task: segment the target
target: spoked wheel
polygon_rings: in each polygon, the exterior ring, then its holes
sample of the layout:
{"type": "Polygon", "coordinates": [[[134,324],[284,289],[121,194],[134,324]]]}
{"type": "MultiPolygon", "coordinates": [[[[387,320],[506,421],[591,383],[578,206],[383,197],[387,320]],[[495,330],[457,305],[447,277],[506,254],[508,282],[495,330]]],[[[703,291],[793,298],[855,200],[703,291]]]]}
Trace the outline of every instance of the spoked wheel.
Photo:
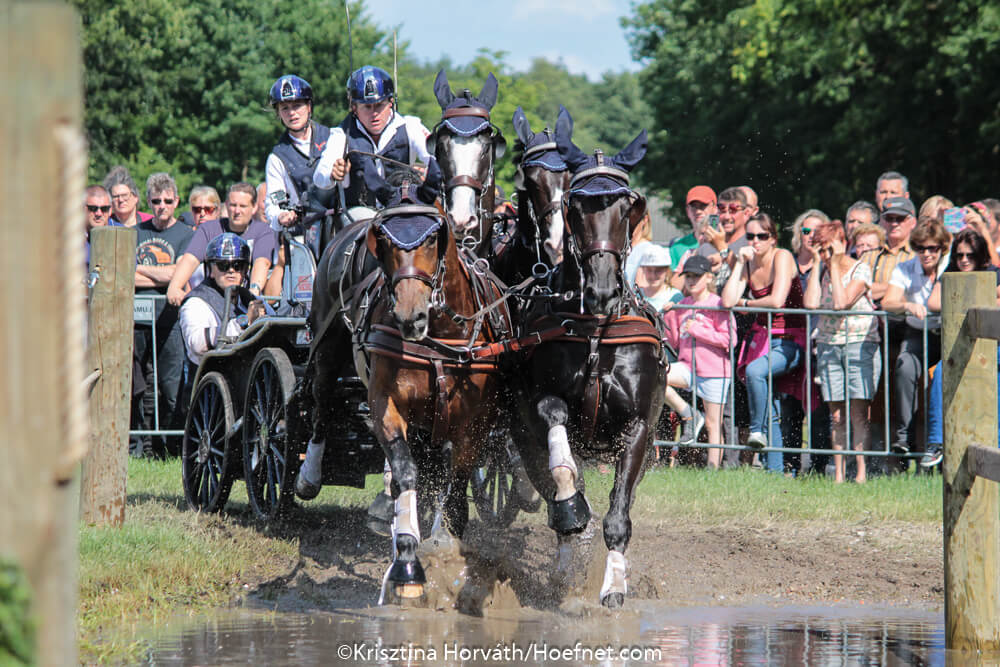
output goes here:
{"type": "Polygon", "coordinates": [[[292,397],[295,381],[293,368],[285,352],[279,348],[263,348],[253,362],[244,405],[243,438],[243,457],[245,478],[250,506],[259,519],[270,522],[286,509],[291,500],[293,485],[292,446],[289,419],[289,402],[292,397]]]}
{"type": "Polygon", "coordinates": [[[511,455],[506,446],[500,446],[492,449],[484,466],[475,470],[471,480],[472,495],[479,517],[488,524],[494,527],[509,527],[519,512],[517,493],[514,487],[513,467],[511,463],[511,455]]]}
{"type": "Polygon", "coordinates": [[[228,383],[219,372],[209,372],[201,379],[196,388],[186,422],[182,445],[182,480],[186,500],[192,509],[213,512],[221,510],[228,499],[233,481],[229,436],[234,423],[233,403],[228,383]]]}

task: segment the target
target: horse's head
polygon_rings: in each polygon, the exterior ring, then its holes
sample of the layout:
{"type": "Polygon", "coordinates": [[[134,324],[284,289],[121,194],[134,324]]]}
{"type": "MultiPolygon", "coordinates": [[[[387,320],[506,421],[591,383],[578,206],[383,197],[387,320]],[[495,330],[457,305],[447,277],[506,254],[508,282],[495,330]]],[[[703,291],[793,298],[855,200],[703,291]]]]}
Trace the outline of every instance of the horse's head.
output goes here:
{"type": "Polygon", "coordinates": [[[494,206],[494,161],[504,154],[506,143],[498,128],[490,122],[490,110],[497,101],[498,82],[491,73],[477,98],[468,90],[462,90],[458,96],[454,95],[443,70],[438,73],[434,88],[437,99],[442,109],[442,119],[427,139],[427,147],[441,165],[445,186],[445,209],[458,240],[464,244],[474,246],[479,253],[487,246],[491,230],[494,206]]]}
{"type": "Polygon", "coordinates": [[[440,298],[444,282],[445,258],[451,238],[446,219],[433,204],[438,194],[441,177],[436,161],[432,160],[423,184],[416,186],[406,182],[396,189],[386,188],[380,192],[388,194],[386,207],[377,214],[370,224],[366,240],[368,249],[377,260],[386,279],[389,296],[389,308],[404,338],[413,341],[423,339],[428,331],[430,312],[436,300],[440,298]]]}
{"type": "Polygon", "coordinates": [[[559,153],[552,132],[547,128],[537,135],[533,132],[522,108],[518,107],[513,116],[513,123],[518,137],[517,148],[521,151],[515,159],[518,168],[514,178],[518,199],[520,231],[526,239],[540,243],[552,266],[562,262],[564,221],[562,207],[562,197],[569,190],[570,173],[566,164],[559,153]]]}
{"type": "Polygon", "coordinates": [[[645,129],[624,149],[615,156],[607,158],[599,150],[589,157],[571,142],[573,122],[568,112],[561,106],[556,128],[556,142],[560,153],[573,174],[565,200],[567,236],[566,247],[581,270],[583,298],[589,312],[595,315],[610,315],[620,304],[624,279],[623,268],[632,233],[645,214],[647,200],[629,187],[629,171],[645,156],[647,140],[645,129]]]}

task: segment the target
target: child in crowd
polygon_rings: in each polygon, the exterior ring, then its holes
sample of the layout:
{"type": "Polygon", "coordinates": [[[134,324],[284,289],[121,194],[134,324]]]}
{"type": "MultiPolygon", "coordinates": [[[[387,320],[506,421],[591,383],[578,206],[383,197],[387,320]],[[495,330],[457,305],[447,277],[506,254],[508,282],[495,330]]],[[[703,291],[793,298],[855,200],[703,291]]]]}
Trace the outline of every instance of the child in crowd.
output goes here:
{"type": "MultiPolygon", "coordinates": [[[[720,307],[720,297],[709,290],[713,279],[711,261],[695,254],[686,260],[683,273],[686,296],[679,305],[696,305],[699,309],[679,308],[673,309],[671,303],[665,316],[668,340],[677,351],[678,361],[670,365],[666,402],[681,416],[683,425],[681,443],[690,443],[696,440],[703,425],[707,426],[709,443],[723,444],[722,431],[722,409],[728,395],[731,379],[730,349],[733,345],[735,325],[729,312],[721,310],[702,310],[720,307]],[[689,389],[702,398],[705,409],[705,416],[682,400],[673,387],[689,389]]],[[[709,448],[708,453],[708,466],[718,469],[722,459],[722,448],[709,448]]]]}
{"type": "Polygon", "coordinates": [[[636,279],[636,283],[641,293],[650,304],[659,311],[663,311],[668,305],[680,301],[683,296],[680,291],[671,286],[670,282],[671,274],[671,260],[669,250],[661,246],[650,243],[646,247],[640,260],[636,279]]]}

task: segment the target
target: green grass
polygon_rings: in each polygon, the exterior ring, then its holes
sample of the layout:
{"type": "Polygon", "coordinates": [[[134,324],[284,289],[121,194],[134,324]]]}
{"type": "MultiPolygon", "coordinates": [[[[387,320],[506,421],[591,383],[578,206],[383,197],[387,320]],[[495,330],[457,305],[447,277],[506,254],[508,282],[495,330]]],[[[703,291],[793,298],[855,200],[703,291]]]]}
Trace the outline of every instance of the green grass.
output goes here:
{"type": "MultiPolygon", "coordinates": [[[[710,524],[753,518],[775,521],[843,520],[848,521],[894,521],[924,523],[940,523],[942,519],[942,484],[940,475],[916,475],[910,474],[873,478],[865,484],[835,484],[827,478],[808,476],[794,479],[746,468],[718,471],[680,467],[675,469],[654,468],[647,472],[640,486],[633,509],[633,516],[685,517],[689,520],[710,524]]],[[[586,473],[588,496],[598,512],[605,512],[613,480],[613,474],[603,475],[589,469],[586,473]]]]}
{"type": "MultiPolygon", "coordinates": [[[[130,459],[126,521],[121,529],[80,526],[80,617],[81,657],[87,661],[135,661],[148,647],[133,639],[138,629],[184,613],[196,613],[230,604],[257,584],[289,573],[300,559],[298,534],[327,519],[335,507],[365,508],[382,485],[381,475],[370,475],[365,489],[326,486],[319,497],[299,510],[294,529],[273,531],[255,524],[249,513],[244,484],[236,482],[224,515],[205,515],[187,510],[183,497],[179,460],[160,462],[130,459]]],[[[867,485],[836,485],[824,478],[791,479],[750,469],[715,471],[682,467],[674,469],[653,468],[644,477],[631,513],[634,522],[671,521],[681,516],[689,523],[712,525],[735,521],[750,524],[810,521],[891,522],[941,525],[941,477],[905,475],[872,479],[867,485]]],[[[585,470],[589,498],[597,514],[605,514],[614,475],[585,470]]],[[[544,525],[545,509],[535,515],[522,515],[518,520],[544,525]]]]}

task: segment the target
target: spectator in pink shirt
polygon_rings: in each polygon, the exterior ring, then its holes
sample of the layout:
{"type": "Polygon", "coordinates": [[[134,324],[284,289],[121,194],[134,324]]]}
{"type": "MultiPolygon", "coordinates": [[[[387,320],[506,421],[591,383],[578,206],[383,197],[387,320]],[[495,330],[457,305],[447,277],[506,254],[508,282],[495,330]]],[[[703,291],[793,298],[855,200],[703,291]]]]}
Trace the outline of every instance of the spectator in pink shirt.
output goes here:
{"type": "MultiPolygon", "coordinates": [[[[684,418],[694,419],[692,443],[701,429],[699,422],[703,418],[710,443],[722,444],[722,409],[729,391],[732,373],[729,352],[735,341],[735,325],[729,312],[720,310],[670,309],[665,315],[668,341],[677,349],[678,361],[670,365],[668,379],[667,402],[671,402],[671,394],[680,398],[670,387],[690,389],[702,398],[705,409],[705,417],[685,403],[671,406],[684,418]]],[[[721,302],[720,297],[709,290],[713,277],[711,261],[695,254],[686,261],[683,271],[685,297],[679,304],[707,307],[719,307],[721,302]]],[[[723,449],[709,448],[708,453],[708,465],[716,470],[721,464],[723,449]]]]}

